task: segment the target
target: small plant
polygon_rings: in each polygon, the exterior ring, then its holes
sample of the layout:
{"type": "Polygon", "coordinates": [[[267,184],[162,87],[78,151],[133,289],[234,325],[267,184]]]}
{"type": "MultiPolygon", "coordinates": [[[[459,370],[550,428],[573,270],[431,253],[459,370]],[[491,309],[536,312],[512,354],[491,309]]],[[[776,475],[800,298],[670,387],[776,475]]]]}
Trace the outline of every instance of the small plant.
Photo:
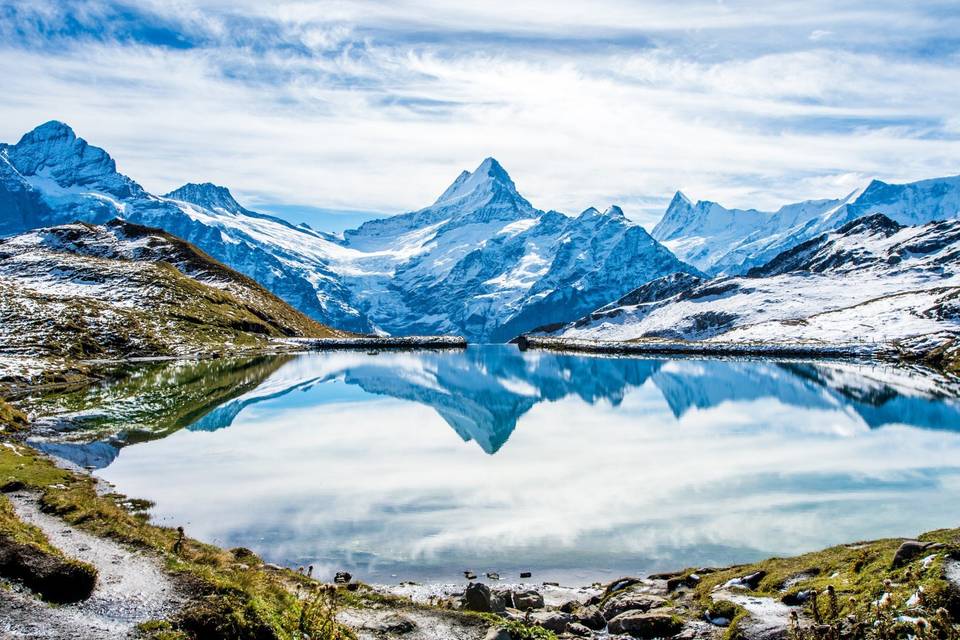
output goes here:
{"type": "Polygon", "coordinates": [[[332,585],[319,585],[312,594],[307,597],[301,606],[298,629],[301,638],[305,640],[346,640],[353,636],[336,622],[336,617],[340,609],[340,595],[338,589],[332,585]]]}

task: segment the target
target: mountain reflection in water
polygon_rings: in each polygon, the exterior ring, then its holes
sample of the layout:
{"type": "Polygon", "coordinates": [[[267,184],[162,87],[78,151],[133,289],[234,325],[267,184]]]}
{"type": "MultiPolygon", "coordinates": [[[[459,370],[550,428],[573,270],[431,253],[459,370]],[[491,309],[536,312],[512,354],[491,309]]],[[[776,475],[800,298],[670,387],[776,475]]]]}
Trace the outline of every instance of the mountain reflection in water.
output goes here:
{"type": "Polygon", "coordinates": [[[160,365],[81,396],[57,400],[75,431],[52,433],[37,446],[81,464],[93,464],[123,492],[157,501],[155,516],[168,523],[186,523],[191,534],[222,544],[253,547],[274,562],[352,570],[364,579],[454,579],[463,568],[504,571],[534,569],[539,576],[578,580],[698,564],[740,562],[771,553],[790,553],[850,539],[909,534],[949,524],[950,505],[960,498],[960,408],[953,381],[922,370],[850,363],[701,360],[649,360],[566,355],[489,346],[458,352],[339,352],[217,362],[160,365]],[[466,445],[453,446],[436,417],[452,428],[466,445]]]}

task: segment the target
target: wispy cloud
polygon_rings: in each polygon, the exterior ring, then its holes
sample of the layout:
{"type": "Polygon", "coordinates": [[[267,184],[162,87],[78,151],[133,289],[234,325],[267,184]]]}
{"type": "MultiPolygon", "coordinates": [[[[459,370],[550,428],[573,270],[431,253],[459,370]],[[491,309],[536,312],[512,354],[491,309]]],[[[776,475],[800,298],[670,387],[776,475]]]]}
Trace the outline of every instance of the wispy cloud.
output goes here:
{"type": "Polygon", "coordinates": [[[229,185],[250,204],[282,202],[328,208],[397,211],[424,206],[460,171],[490,154],[499,157],[534,204],[573,212],[615,201],[641,222],[654,222],[674,189],[734,205],[771,207],[794,199],[839,195],[871,176],[900,181],[956,173],[960,154],[960,12],[953,3],[850,2],[837,9],[833,3],[676,2],[512,3],[496,1],[452,7],[434,0],[387,2],[141,2],[134,5],[105,0],[0,1],[0,74],[4,85],[0,138],[9,141],[48,118],[66,120],[83,136],[113,152],[123,170],[157,192],[189,180],[212,180],[229,185]]]}

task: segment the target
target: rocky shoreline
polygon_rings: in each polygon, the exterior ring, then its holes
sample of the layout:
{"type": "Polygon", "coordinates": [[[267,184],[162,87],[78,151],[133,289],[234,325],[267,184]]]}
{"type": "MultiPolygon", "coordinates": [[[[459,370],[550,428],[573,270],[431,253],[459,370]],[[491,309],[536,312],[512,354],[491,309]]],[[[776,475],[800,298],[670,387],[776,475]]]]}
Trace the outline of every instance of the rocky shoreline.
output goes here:
{"type": "Polygon", "coordinates": [[[286,338],[277,341],[282,344],[301,347],[313,350],[362,349],[374,350],[387,349],[463,349],[469,345],[465,337],[454,335],[438,335],[436,336],[359,336],[336,338],[286,338]]]}
{"type": "Polygon", "coordinates": [[[960,356],[953,342],[944,348],[943,343],[922,338],[898,342],[875,342],[831,343],[813,341],[807,342],[726,342],[719,340],[706,340],[698,341],[658,339],[654,338],[622,341],[556,337],[524,334],[511,341],[521,350],[533,349],[606,355],[721,357],[782,358],[905,362],[922,364],[947,373],[960,373],[960,356]]]}
{"type": "Polygon", "coordinates": [[[609,341],[532,336],[519,336],[514,342],[521,350],[536,349],[618,355],[674,355],[776,357],[834,359],[873,359],[894,356],[896,352],[881,345],[862,343],[833,345],[808,343],[734,343],[698,341],[663,340],[609,341]]]}

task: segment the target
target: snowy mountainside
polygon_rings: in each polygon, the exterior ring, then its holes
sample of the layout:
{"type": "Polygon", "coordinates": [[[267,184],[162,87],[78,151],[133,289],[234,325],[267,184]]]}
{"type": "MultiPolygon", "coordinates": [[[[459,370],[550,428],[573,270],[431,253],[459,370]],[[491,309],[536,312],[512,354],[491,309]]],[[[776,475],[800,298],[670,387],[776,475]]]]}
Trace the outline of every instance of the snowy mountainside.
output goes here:
{"type": "Polygon", "coordinates": [[[704,201],[694,203],[681,193],[677,193],[651,234],[662,242],[680,258],[712,274],[738,275],[763,264],[782,252],[800,243],[837,228],[857,218],[879,212],[901,224],[916,225],[960,216],[960,175],[899,185],[885,183],[877,180],[841,199],[813,200],[787,205],[774,212],[726,208],[714,202],[704,201]]]}
{"type": "Polygon", "coordinates": [[[659,338],[729,342],[816,342],[833,344],[863,340],[891,342],[960,333],[960,308],[957,303],[960,284],[960,220],[949,220],[917,226],[903,226],[881,214],[873,214],[855,220],[830,233],[823,234],[789,250],[743,276],[703,278],[678,274],[654,280],[587,316],[554,332],[562,337],[613,340],[659,338]]]}
{"type": "Polygon", "coordinates": [[[502,340],[543,324],[571,320],[649,279],[679,271],[696,273],[613,207],[602,214],[591,208],[576,218],[536,209],[519,194],[511,178],[497,161],[488,157],[474,172],[462,172],[432,205],[418,211],[369,222],[338,237],[243,208],[225,188],[209,184],[188,184],[158,198],[121,174],[107,152],[87,144],[66,125],[51,121],[26,134],[17,144],[0,148],[0,235],[79,220],[100,224],[115,217],[165,230],[201,248],[216,259],[253,278],[287,302],[312,317],[342,329],[400,335],[458,333],[475,340],[502,340]]]}

